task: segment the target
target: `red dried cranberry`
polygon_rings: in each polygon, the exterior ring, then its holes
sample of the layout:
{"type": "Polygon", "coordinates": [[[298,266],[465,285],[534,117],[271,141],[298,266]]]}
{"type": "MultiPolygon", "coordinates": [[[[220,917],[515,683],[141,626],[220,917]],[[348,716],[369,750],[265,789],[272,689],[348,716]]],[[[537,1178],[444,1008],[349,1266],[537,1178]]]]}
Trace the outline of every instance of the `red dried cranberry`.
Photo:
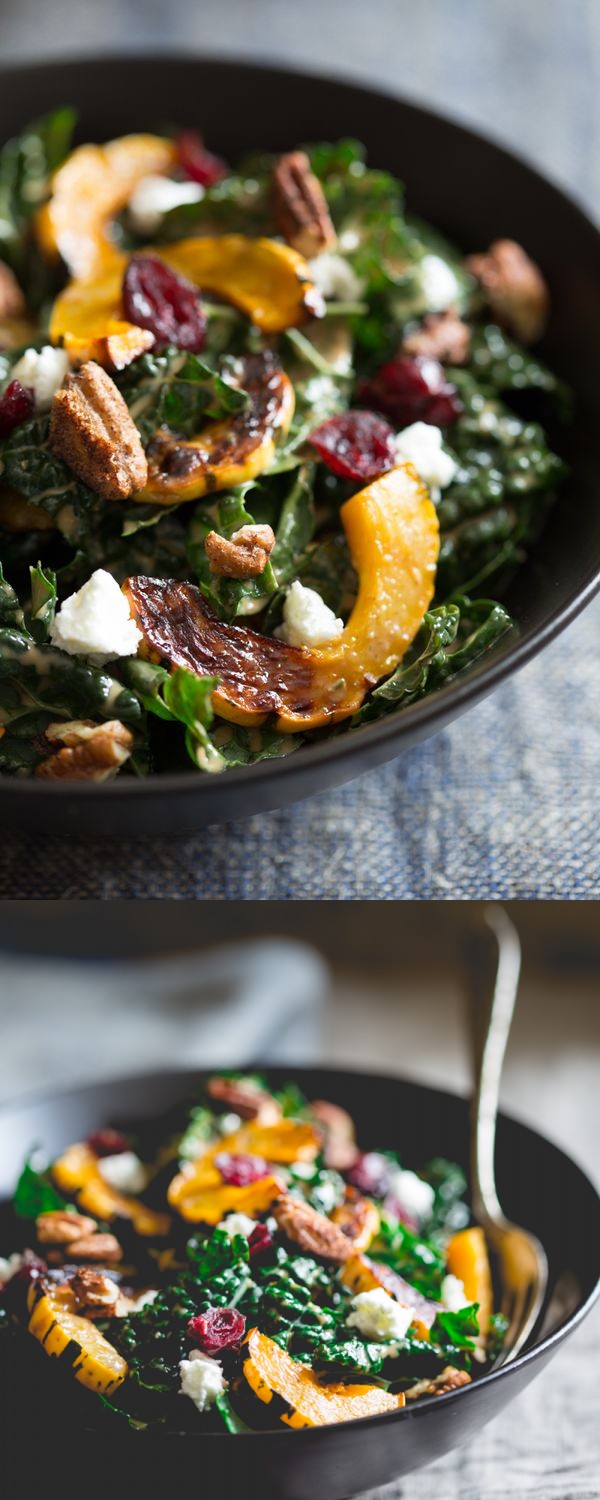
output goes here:
{"type": "Polygon", "coordinates": [[[126,318],[136,325],[150,330],[154,337],[157,351],[169,345],[197,353],[203,348],[206,330],[206,317],[198,299],[197,288],[155,256],[139,254],[130,259],[123,281],[123,307],[126,318]]]}
{"type": "Polygon", "coordinates": [[[443,426],[453,423],[463,410],[456,388],[448,382],[442,365],[435,359],[421,355],[399,355],[380,367],[374,376],[362,383],[359,393],[360,398],[367,405],[382,412],[401,428],[418,421],[443,426]]]}
{"type": "Polygon", "coordinates": [[[256,1156],[221,1152],[215,1156],[214,1163],[221,1174],[224,1182],[228,1185],[237,1186],[246,1186],[268,1175],[269,1171],[267,1164],[263,1159],[256,1156]]]}
{"type": "Polygon", "coordinates": [[[23,1252],[23,1262],[15,1276],[23,1280],[28,1284],[34,1281],[47,1272],[47,1263],[33,1251],[26,1248],[23,1252]]]}
{"type": "Polygon", "coordinates": [[[0,397],[0,439],[8,436],[13,429],[30,418],[34,410],[34,391],[28,387],[24,387],[18,379],[14,379],[8,385],[0,397]]]}
{"type": "Polygon", "coordinates": [[[393,430],[384,419],[369,411],[353,410],[335,416],[320,424],[311,434],[308,440],[317,450],[321,458],[336,475],[352,480],[370,480],[393,467],[396,460],[393,430]]]}
{"type": "Polygon", "coordinates": [[[176,140],[178,163],[187,178],[205,187],[211,186],[229,173],[228,165],[220,158],[205,149],[202,136],[198,132],[190,130],[181,133],[176,140]]]}
{"type": "Polygon", "coordinates": [[[89,1136],[86,1143],[96,1156],[101,1157],[119,1154],[129,1150],[130,1144],[129,1138],[121,1132],[107,1127],[98,1131],[89,1136]]]}
{"type": "Polygon", "coordinates": [[[240,1345],[245,1331],[245,1317],[233,1308],[214,1308],[191,1318],[187,1328],[188,1338],[204,1353],[213,1356],[228,1347],[240,1345]]]}
{"type": "Polygon", "coordinates": [[[384,1197],[389,1184],[389,1164],[387,1160],[381,1153],[375,1152],[360,1153],[355,1164],[347,1175],[348,1181],[362,1193],[380,1198],[384,1197]]]}
{"type": "Polygon", "coordinates": [[[259,1223],[251,1233],[248,1240],[249,1254],[251,1259],[265,1252],[271,1248],[273,1244],[273,1237],[266,1224],[259,1223]]]}

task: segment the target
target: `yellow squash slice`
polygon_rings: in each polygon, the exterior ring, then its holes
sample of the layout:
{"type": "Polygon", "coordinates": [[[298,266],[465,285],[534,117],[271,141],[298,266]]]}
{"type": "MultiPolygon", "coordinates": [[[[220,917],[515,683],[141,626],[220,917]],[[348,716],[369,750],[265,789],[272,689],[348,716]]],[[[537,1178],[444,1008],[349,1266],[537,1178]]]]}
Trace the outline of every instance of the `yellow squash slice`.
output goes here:
{"type": "Polygon", "coordinates": [[[479,1303],[478,1321],[482,1336],[486,1337],[490,1317],[493,1312],[493,1294],[491,1270],[484,1231],[480,1226],[473,1226],[455,1234],[450,1240],[447,1250],[447,1270],[462,1282],[468,1303],[479,1303]]]}
{"type": "Polygon", "coordinates": [[[290,1428],[304,1428],[330,1424],[399,1410],[405,1403],[404,1394],[392,1395],[380,1387],[363,1384],[321,1384],[312,1370],[296,1362],[276,1343],[254,1327],[248,1334],[243,1347],[246,1355],[243,1366],[244,1377],[256,1397],[266,1405],[276,1399],[278,1419],[290,1428]]]}
{"type": "Polygon", "coordinates": [[[128,1374],[127,1362],[100,1332],[93,1322],[77,1313],[74,1293],[68,1284],[54,1285],[42,1282],[33,1283],[30,1289],[28,1303],[30,1312],[29,1331],[40,1343],[49,1357],[65,1357],[71,1365],[76,1379],[87,1388],[106,1396],[112,1395],[128,1374]]]}
{"type": "Polygon", "coordinates": [[[167,1214],[160,1213],[148,1208],[136,1198],[119,1193],[104,1180],[99,1170],[97,1157],[86,1144],[76,1143],[66,1149],[54,1164],[52,1170],[54,1180],[65,1196],[76,1196],[78,1207],[100,1220],[111,1221],[118,1217],[129,1219],[140,1236],[163,1236],[168,1233],[171,1221],[167,1214]]]}
{"type": "Polygon", "coordinates": [[[37,214],[36,227],[40,247],[50,261],[61,257],[72,277],[88,281],[106,271],[113,264],[121,264],[122,257],[110,235],[110,222],[126,206],[137,183],[147,175],[167,175],[175,162],[175,147],[172,141],[148,134],[132,134],[102,145],[83,145],[75,149],[52,176],[50,197],[37,214]]]}

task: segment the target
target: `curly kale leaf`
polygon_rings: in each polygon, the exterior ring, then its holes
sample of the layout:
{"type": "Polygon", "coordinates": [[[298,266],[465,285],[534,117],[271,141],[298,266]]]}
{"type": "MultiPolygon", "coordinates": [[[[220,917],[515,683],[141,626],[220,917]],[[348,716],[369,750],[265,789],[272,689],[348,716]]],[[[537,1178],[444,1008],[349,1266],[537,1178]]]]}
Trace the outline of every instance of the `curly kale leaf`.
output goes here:
{"type": "Polygon", "coordinates": [[[475,1303],[461,1309],[457,1312],[443,1311],[438,1313],[431,1330],[431,1339],[452,1354],[457,1348],[472,1353],[475,1347],[474,1341],[480,1331],[477,1315],[479,1304],[475,1303]]]}

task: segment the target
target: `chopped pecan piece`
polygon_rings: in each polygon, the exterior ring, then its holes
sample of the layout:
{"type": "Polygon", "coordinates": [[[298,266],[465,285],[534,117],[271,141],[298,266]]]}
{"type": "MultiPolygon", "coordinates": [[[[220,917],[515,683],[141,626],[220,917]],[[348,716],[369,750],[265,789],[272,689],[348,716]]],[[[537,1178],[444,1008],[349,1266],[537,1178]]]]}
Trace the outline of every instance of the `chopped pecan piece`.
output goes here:
{"type": "Polygon", "coordinates": [[[70,1284],[75,1296],[78,1308],[93,1316],[111,1316],[115,1311],[119,1296],[119,1289],[117,1283],[103,1272],[84,1266],[77,1270],[71,1280],[70,1284]]]}
{"type": "Polygon", "coordinates": [[[96,725],[91,721],[72,721],[49,724],[45,731],[45,740],[53,744],[60,742],[63,746],[39,764],[36,770],[36,776],[51,779],[89,780],[101,782],[115,776],[131,754],[133,743],[132,733],[117,719],[96,725]]]}
{"type": "Polygon", "coordinates": [[[125,499],[143,487],[147,479],[147,462],[138,431],[122,396],[110,376],[95,361],[89,361],[76,373],[69,374],[53,399],[50,422],[50,446],[83,482],[105,499],[125,499]]]}
{"type": "Polygon", "coordinates": [[[4,263],[0,261],[0,319],[7,319],[20,317],[26,312],[26,305],[23,293],[11,269],[4,263]]]}
{"type": "Polygon", "coordinates": [[[274,214],[277,225],[284,238],[291,246],[308,259],[315,257],[335,243],[336,237],[323,191],[320,182],[311,170],[309,159],[303,151],[293,151],[280,157],[273,170],[273,186],[274,214]]]}
{"type": "Polygon", "coordinates": [[[287,1237],[309,1254],[318,1256],[340,1264],[345,1263],[353,1253],[352,1244],[340,1228],[324,1215],[305,1203],[289,1194],[284,1193],[276,1201],[272,1210],[278,1224],[287,1237]]]}
{"type": "Polygon", "coordinates": [[[228,539],[213,530],[208,533],[204,542],[205,551],[210,563],[211,572],[226,577],[241,579],[257,576],[263,573],[275,543],[275,535],[270,525],[245,525],[239,529],[228,539]]]}
{"type": "Polygon", "coordinates": [[[346,1190],[344,1202],[333,1211],[332,1220],[347,1238],[354,1250],[366,1248],[378,1230],[379,1224],[379,1214],[374,1204],[359,1193],[357,1189],[350,1186],[346,1190]]]}
{"type": "Polygon", "coordinates": [[[36,1220],[36,1232],[38,1241],[52,1245],[67,1245],[95,1232],[96,1228],[96,1221],[90,1217],[65,1210],[55,1210],[40,1214],[36,1220]]]}
{"type": "Polygon", "coordinates": [[[233,1079],[214,1076],[208,1080],[207,1091],[211,1098],[221,1103],[244,1119],[255,1119],[264,1124],[274,1123],[281,1118],[281,1109],[277,1101],[265,1090],[245,1079],[233,1079]]]}
{"type": "Polygon", "coordinates": [[[69,1256],[76,1260],[90,1261],[109,1264],[118,1262],[122,1259],[123,1251],[116,1237],[110,1233],[102,1233],[98,1232],[83,1236],[76,1241],[69,1244],[69,1256]]]}
{"type": "Polygon", "coordinates": [[[439,1395],[451,1390],[459,1388],[471,1382],[471,1377],[467,1372],[452,1366],[446,1366],[439,1375],[432,1380],[425,1379],[418,1382],[412,1387],[406,1390],[405,1395],[407,1400],[415,1400],[424,1395],[439,1395]]]}
{"type": "Polygon", "coordinates": [[[459,365],[465,363],[469,354],[471,334],[469,327],[460,317],[455,308],[449,308],[443,312],[427,314],[418,328],[404,338],[402,345],[403,352],[413,355],[435,358],[439,361],[459,365]]]}
{"type": "Polygon", "coordinates": [[[349,1170],[354,1164],[358,1155],[358,1149],[356,1144],[354,1123],[348,1112],[328,1101],[318,1100],[311,1104],[311,1111],[325,1130],[324,1159],[326,1167],[342,1172],[349,1170]]]}
{"type": "Polygon", "coordinates": [[[466,261],[467,267],[480,283],[493,313],[512,332],[525,343],[532,343],[542,336],[549,312],[549,295],[547,286],[541,271],[517,242],[507,239],[494,241],[487,252],[469,256],[466,261]]]}

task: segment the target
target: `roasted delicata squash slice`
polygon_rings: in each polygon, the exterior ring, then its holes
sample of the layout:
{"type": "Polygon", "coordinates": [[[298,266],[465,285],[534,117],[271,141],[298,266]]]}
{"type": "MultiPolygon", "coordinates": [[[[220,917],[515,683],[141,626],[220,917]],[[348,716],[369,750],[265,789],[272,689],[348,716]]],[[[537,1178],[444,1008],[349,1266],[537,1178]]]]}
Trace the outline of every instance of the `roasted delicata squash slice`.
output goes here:
{"type": "Polygon", "coordinates": [[[226,1214],[233,1212],[246,1214],[250,1217],[258,1217],[269,1209],[281,1191],[281,1186],[271,1174],[245,1186],[237,1186],[223,1183],[220,1176],[214,1186],[198,1186],[193,1177],[188,1178],[181,1172],[171,1183],[168,1194],[169,1202],[174,1206],[184,1219],[190,1222],[217,1225],[226,1214]]]}
{"type": "Polygon", "coordinates": [[[243,1344],[243,1374],[250,1389],[262,1403],[273,1406],[273,1418],[292,1428],[304,1428],[330,1424],[398,1410],[405,1404],[404,1393],[393,1395],[376,1385],[339,1383],[322,1384],[312,1370],[294,1361],[288,1353],[266,1335],[253,1327],[243,1344]]]}
{"type": "Polygon", "coordinates": [[[77,1313],[75,1296],[68,1283],[56,1285],[43,1278],[31,1284],[28,1300],[30,1314],[29,1331],[39,1342],[50,1357],[64,1357],[71,1365],[76,1379],[86,1387],[104,1396],[112,1395],[128,1374],[128,1366],[125,1360],[100,1332],[93,1322],[77,1313]]]}
{"type": "Polygon", "coordinates": [[[171,1221],[168,1215],[149,1209],[138,1199],[119,1193],[104,1180],[98,1167],[98,1159],[86,1144],[76,1143],[66,1149],[53,1165],[52,1172],[56,1184],[66,1196],[75,1196],[79,1208],[89,1213],[99,1220],[109,1222],[118,1217],[130,1220],[136,1232],[141,1236],[162,1236],[168,1233],[171,1221]]]}
{"type": "Polygon", "coordinates": [[[183,1168],[173,1179],[168,1190],[168,1201],[184,1218],[194,1222],[219,1223],[225,1213],[234,1211],[246,1213],[251,1217],[258,1216],[268,1209],[281,1192],[281,1184],[271,1173],[245,1186],[235,1186],[224,1182],[215,1159],[224,1151],[229,1155],[252,1155],[274,1164],[291,1164],[297,1161],[313,1161],[320,1150],[320,1138],[310,1122],[283,1119],[271,1124],[261,1124],[258,1120],[249,1121],[234,1133],[210,1147],[198,1161],[183,1168]]]}
{"type": "Polygon", "coordinates": [[[227,1150],[255,1155],[277,1164],[290,1165],[296,1162],[312,1162],[321,1150],[320,1134],[310,1122],[285,1118],[271,1124],[262,1123],[258,1120],[252,1120],[241,1126],[233,1137],[228,1138],[227,1150]]]}
{"type": "Polygon", "coordinates": [[[447,1266],[449,1273],[455,1276],[463,1283],[465,1294],[469,1303],[479,1303],[478,1321],[484,1338],[489,1325],[489,1320],[493,1312],[493,1291],[491,1270],[484,1230],[479,1226],[473,1226],[458,1232],[451,1238],[447,1248],[447,1266]]]}
{"type": "Polygon", "coordinates": [[[120,265],[122,257],[110,235],[110,221],[124,209],[138,181],[149,175],[167,175],[174,165],[176,156],[174,142],[149,134],[131,134],[102,145],[83,145],[75,149],[53,175],[49,199],[37,213],[36,224],[38,241],[43,252],[49,260],[62,259],[72,277],[88,280],[103,273],[113,263],[120,265]]]}
{"type": "Polygon", "coordinates": [[[359,708],[369,688],[395,669],[415,637],[433,595],[439,544],[437,512],[411,464],[404,464],[386,473],[346,502],[340,513],[359,583],[358,597],[342,635],[324,648],[296,648],[247,628],[221,621],[193,584],[131,576],[123,586],[143,639],[142,649],[148,657],[221,679],[212,699],[215,709],[223,718],[247,725],[260,724],[268,713],[277,715],[277,728],[286,734],[332,724],[350,716],[359,708]]]}

